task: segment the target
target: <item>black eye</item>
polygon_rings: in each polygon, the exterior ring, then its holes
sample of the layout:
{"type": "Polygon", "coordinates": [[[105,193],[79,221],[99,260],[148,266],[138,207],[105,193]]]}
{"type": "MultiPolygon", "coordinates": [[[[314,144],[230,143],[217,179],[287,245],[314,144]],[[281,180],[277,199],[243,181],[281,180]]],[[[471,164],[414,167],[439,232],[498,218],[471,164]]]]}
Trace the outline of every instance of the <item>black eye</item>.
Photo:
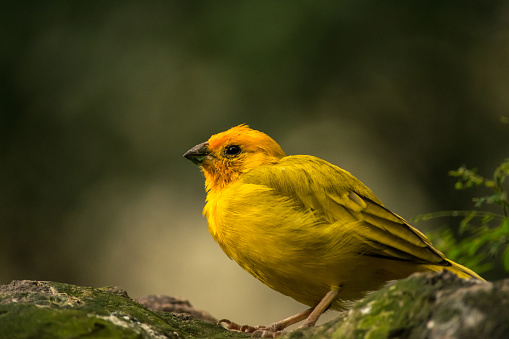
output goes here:
{"type": "Polygon", "coordinates": [[[231,145],[227,147],[225,151],[227,155],[236,155],[240,153],[241,151],[241,150],[240,146],[235,145],[231,145]]]}

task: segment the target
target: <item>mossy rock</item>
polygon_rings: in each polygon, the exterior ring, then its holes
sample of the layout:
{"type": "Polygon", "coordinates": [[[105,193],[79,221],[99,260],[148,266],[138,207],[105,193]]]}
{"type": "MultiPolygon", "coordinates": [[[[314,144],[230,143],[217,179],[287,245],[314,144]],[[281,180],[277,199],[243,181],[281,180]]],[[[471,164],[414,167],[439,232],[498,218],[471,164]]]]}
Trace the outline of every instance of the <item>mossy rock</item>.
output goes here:
{"type": "MultiPolygon", "coordinates": [[[[471,338],[509,338],[509,279],[492,283],[461,279],[446,271],[438,273],[415,274],[406,279],[392,283],[355,304],[351,309],[340,314],[338,318],[322,326],[285,333],[281,338],[471,338]]],[[[82,287],[61,283],[37,281],[15,281],[8,285],[0,286],[0,339],[35,338],[127,338],[216,338],[249,337],[249,334],[225,330],[221,326],[194,319],[188,315],[150,310],[127,296],[126,292],[117,288],[98,288],[82,287]]]]}
{"type": "Polygon", "coordinates": [[[92,288],[52,282],[23,280],[25,281],[14,281],[8,285],[0,286],[0,338],[38,338],[42,339],[73,338],[121,338],[125,339],[166,338],[211,338],[246,337],[245,334],[228,331],[217,325],[194,319],[188,316],[149,310],[144,306],[130,298],[125,291],[117,288],[92,288]]]}
{"type": "Polygon", "coordinates": [[[509,279],[493,283],[470,279],[461,279],[447,271],[415,274],[405,279],[390,284],[366,297],[336,319],[322,326],[289,333],[284,338],[357,338],[361,339],[396,338],[422,339],[427,338],[467,338],[472,339],[477,338],[504,339],[509,338],[509,279]]]}

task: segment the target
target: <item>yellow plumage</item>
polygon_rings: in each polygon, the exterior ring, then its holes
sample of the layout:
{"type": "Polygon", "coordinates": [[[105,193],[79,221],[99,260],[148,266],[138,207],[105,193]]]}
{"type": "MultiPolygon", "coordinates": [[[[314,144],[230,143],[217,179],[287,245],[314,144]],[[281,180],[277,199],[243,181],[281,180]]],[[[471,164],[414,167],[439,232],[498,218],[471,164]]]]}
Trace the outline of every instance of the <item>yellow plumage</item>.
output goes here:
{"type": "Polygon", "coordinates": [[[265,134],[240,125],[210,138],[208,142],[198,145],[184,155],[202,167],[206,179],[207,201],[204,210],[209,226],[209,231],[225,253],[247,271],[271,288],[311,307],[316,307],[330,290],[338,291],[330,306],[339,310],[346,300],[360,299],[366,292],[376,290],[389,280],[404,278],[414,272],[448,270],[463,278],[481,278],[472,271],[445,258],[443,254],[434,248],[426,237],[402,218],[386,209],[378,198],[362,183],[348,172],[316,157],[303,155],[287,156],[276,142],[265,134]]]}

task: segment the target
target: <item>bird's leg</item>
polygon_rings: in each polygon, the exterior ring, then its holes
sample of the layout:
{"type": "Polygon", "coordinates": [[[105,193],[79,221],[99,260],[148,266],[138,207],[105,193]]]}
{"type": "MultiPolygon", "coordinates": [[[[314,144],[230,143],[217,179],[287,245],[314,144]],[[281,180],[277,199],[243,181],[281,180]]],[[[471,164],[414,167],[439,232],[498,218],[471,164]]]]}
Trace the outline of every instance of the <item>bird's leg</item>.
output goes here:
{"type": "Polygon", "coordinates": [[[259,326],[239,325],[226,319],[222,319],[218,323],[225,323],[228,330],[235,330],[248,333],[252,333],[254,335],[259,335],[263,338],[270,338],[279,337],[284,329],[292,325],[305,319],[305,321],[299,328],[313,327],[319,318],[328,308],[339,293],[340,289],[338,288],[334,288],[326,294],[316,307],[307,310],[267,326],[259,326]]]}
{"type": "Polygon", "coordinates": [[[263,337],[267,337],[267,335],[274,334],[277,336],[281,335],[281,332],[286,328],[307,318],[312,312],[314,308],[311,308],[304,311],[272,324],[258,329],[257,331],[253,332],[253,335],[259,334],[263,337]]]}
{"type": "Polygon", "coordinates": [[[262,337],[275,337],[279,336],[284,329],[290,326],[307,318],[313,312],[313,307],[307,310],[294,315],[282,320],[266,326],[260,325],[259,326],[239,325],[226,319],[221,319],[218,324],[225,323],[228,330],[235,330],[248,333],[252,333],[254,335],[259,335],[262,337]]]}
{"type": "Polygon", "coordinates": [[[337,296],[339,292],[339,289],[333,289],[328,292],[316,307],[312,311],[305,321],[299,328],[303,328],[310,327],[314,326],[317,321],[321,315],[325,312],[332,302],[337,296]]]}

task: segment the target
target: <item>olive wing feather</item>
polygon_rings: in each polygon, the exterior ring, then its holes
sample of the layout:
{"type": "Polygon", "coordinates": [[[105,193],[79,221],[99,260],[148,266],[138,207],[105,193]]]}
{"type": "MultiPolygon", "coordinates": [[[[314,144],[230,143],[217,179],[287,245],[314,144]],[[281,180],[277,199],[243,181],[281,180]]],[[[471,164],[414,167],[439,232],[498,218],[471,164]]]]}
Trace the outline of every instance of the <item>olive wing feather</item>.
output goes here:
{"type": "Polygon", "coordinates": [[[417,263],[450,266],[444,255],[433,247],[428,239],[418,230],[407,223],[404,219],[385,208],[380,200],[361,182],[348,172],[325,161],[311,156],[290,156],[282,159],[279,163],[258,168],[244,175],[243,182],[264,185],[293,200],[299,208],[313,213],[328,224],[334,224],[340,227],[349,223],[355,223],[363,228],[362,232],[356,232],[354,236],[359,237],[364,246],[359,250],[359,254],[397,260],[411,261],[417,263]]]}

